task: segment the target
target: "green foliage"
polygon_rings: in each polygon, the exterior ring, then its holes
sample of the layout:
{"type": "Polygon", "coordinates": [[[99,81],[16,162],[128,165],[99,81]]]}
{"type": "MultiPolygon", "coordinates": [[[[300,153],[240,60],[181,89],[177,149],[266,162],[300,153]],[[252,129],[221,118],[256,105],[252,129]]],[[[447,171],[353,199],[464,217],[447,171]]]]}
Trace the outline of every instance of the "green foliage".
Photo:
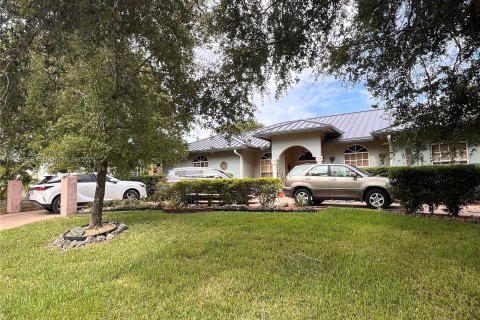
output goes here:
{"type": "Polygon", "coordinates": [[[139,181],[144,183],[146,187],[147,195],[147,199],[152,199],[154,196],[156,192],[158,183],[161,182],[164,177],[163,175],[146,176],[140,175],[142,176],[131,176],[125,179],[125,180],[134,181],[139,181]]]}
{"type": "Polygon", "coordinates": [[[156,198],[160,200],[169,200],[174,202],[177,206],[189,203],[199,203],[199,201],[207,201],[210,206],[214,200],[226,204],[247,204],[250,197],[258,197],[261,205],[267,207],[272,207],[282,185],[281,179],[265,178],[245,178],[243,179],[215,179],[211,180],[207,179],[185,180],[170,184],[160,183],[157,187],[157,194],[156,198]]]}
{"type": "Polygon", "coordinates": [[[397,139],[398,143],[415,147],[427,140],[434,141],[456,142],[466,140],[475,144],[480,142],[480,17],[480,2],[476,0],[439,0],[435,1],[385,0],[357,0],[353,1],[335,0],[270,0],[259,2],[255,0],[236,1],[220,0],[215,8],[211,25],[211,33],[216,35],[221,47],[226,49],[224,60],[230,62],[232,73],[238,72],[264,88],[273,73],[279,85],[279,92],[299,78],[291,75],[312,69],[315,75],[324,74],[339,76],[347,85],[363,81],[376,99],[391,110],[397,126],[409,133],[397,139]]]}
{"type": "Polygon", "coordinates": [[[475,193],[480,186],[480,167],[473,165],[437,165],[433,166],[401,167],[391,169],[389,175],[390,181],[390,190],[394,198],[407,208],[408,212],[417,212],[423,204],[427,204],[431,210],[441,204],[445,205],[449,213],[456,216],[468,202],[474,200],[477,195],[475,193]]]}
{"type": "Polygon", "coordinates": [[[361,169],[375,176],[389,177],[390,171],[397,167],[364,167],[361,169]]]}

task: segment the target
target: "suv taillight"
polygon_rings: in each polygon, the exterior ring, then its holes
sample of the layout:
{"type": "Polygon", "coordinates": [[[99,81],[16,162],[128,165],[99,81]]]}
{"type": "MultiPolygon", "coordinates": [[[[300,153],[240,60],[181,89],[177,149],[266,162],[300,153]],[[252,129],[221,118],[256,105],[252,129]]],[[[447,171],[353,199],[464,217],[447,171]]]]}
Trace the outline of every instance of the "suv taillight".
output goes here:
{"type": "Polygon", "coordinates": [[[53,186],[40,186],[36,187],[30,188],[30,190],[40,191],[44,191],[52,187],[53,186]]]}

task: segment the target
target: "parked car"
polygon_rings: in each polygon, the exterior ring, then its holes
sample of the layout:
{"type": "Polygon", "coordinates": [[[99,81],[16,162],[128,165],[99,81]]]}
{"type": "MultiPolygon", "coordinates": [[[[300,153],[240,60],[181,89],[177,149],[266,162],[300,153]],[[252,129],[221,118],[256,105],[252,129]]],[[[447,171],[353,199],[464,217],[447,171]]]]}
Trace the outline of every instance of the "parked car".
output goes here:
{"type": "Polygon", "coordinates": [[[218,179],[216,178],[230,179],[231,177],[222,170],[205,167],[185,167],[181,168],[175,168],[170,170],[165,178],[166,183],[171,183],[183,180],[202,179],[218,179]]]}
{"type": "Polygon", "coordinates": [[[386,208],[391,205],[392,200],[387,187],[389,182],[388,178],[374,176],[354,166],[338,164],[310,164],[308,165],[301,165],[294,167],[286,177],[285,181],[284,194],[289,197],[293,197],[297,203],[309,204],[313,203],[318,204],[328,199],[349,200],[365,201],[370,208],[386,208]]]}
{"type": "MultiPolygon", "coordinates": [[[[56,213],[60,213],[61,176],[56,176],[47,181],[44,181],[40,184],[36,184],[30,187],[27,199],[37,203],[47,210],[52,211],[56,213]]],[[[146,197],[146,187],[142,182],[132,181],[122,181],[107,175],[106,181],[105,194],[104,200],[138,199],[146,197]]],[[[96,174],[77,174],[77,202],[79,206],[83,205],[94,200],[96,185],[96,174]]]]}

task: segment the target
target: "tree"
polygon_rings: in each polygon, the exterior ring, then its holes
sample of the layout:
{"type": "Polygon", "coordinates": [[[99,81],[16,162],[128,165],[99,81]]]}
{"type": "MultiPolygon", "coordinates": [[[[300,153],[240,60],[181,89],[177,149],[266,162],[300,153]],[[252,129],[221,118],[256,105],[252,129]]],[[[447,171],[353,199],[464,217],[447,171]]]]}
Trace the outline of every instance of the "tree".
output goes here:
{"type": "Polygon", "coordinates": [[[236,123],[232,126],[223,126],[217,127],[215,131],[219,134],[222,134],[227,136],[227,137],[232,134],[239,134],[258,129],[265,127],[263,126],[265,125],[259,122],[254,118],[250,118],[243,121],[240,121],[236,123]]]}
{"type": "MultiPolygon", "coordinates": [[[[53,168],[97,171],[97,184],[90,224],[91,229],[101,225],[106,174],[110,167],[118,172],[130,170],[141,160],[147,162],[154,158],[166,163],[173,162],[185,154],[186,148],[181,138],[196,118],[201,116],[203,121],[225,125],[233,124],[251,115],[253,110],[248,98],[250,83],[232,80],[236,75],[223,72],[221,67],[199,65],[195,60],[195,50],[204,38],[200,30],[203,13],[197,1],[162,0],[118,1],[113,0],[55,1],[36,0],[28,1],[3,0],[0,7],[0,90],[1,94],[0,133],[14,145],[25,145],[53,168]]],[[[10,145],[4,147],[5,159],[17,159],[18,153],[10,145]]]]}
{"type": "Polygon", "coordinates": [[[231,67],[262,87],[271,76],[275,77],[281,91],[295,80],[294,73],[309,68],[320,74],[334,74],[347,83],[365,82],[370,92],[392,111],[396,127],[404,130],[398,138],[411,145],[419,145],[426,140],[452,142],[465,139],[471,143],[480,143],[480,27],[480,0],[474,0],[307,0],[233,1],[221,0],[215,8],[217,19],[211,22],[211,32],[215,34],[222,50],[227,53],[224,59],[231,67]]]}

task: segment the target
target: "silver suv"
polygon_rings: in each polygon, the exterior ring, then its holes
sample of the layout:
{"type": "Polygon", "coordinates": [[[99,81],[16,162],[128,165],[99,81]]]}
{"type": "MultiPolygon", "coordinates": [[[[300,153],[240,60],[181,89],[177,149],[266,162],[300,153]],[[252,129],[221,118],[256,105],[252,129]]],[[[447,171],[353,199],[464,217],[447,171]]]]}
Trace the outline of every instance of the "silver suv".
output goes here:
{"type": "Polygon", "coordinates": [[[285,180],[284,194],[288,197],[293,197],[298,204],[304,204],[308,205],[312,203],[319,204],[325,200],[332,199],[365,201],[370,208],[387,208],[392,202],[387,186],[389,182],[388,178],[382,177],[374,176],[354,166],[337,164],[311,164],[297,166],[290,171],[285,180]]]}
{"type": "Polygon", "coordinates": [[[224,172],[218,169],[214,169],[206,167],[184,167],[180,168],[175,168],[170,170],[165,178],[167,183],[171,183],[183,180],[202,179],[212,179],[221,178],[230,179],[231,177],[224,172]]]}

